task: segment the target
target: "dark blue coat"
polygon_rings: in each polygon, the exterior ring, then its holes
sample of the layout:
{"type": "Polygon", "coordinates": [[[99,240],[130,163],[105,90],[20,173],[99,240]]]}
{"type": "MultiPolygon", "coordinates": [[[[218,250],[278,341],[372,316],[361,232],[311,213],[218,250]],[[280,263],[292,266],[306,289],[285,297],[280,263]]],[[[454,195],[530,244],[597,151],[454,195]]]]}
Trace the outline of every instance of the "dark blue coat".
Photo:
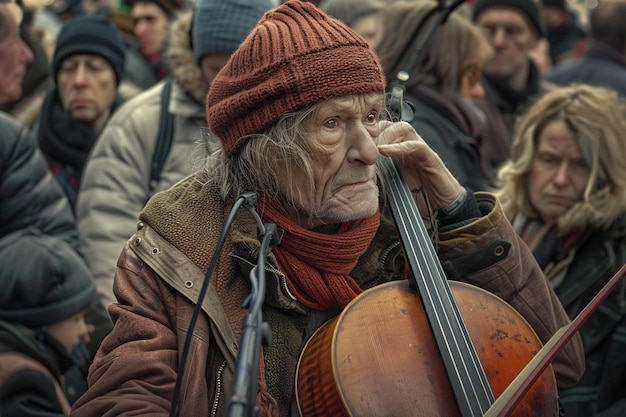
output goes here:
{"type": "Polygon", "coordinates": [[[590,41],[589,46],[584,55],[580,59],[555,67],[552,72],[547,78],[551,82],[555,84],[564,86],[574,83],[581,83],[610,88],[613,89],[626,97],[626,57],[622,54],[610,47],[599,43],[590,41]]]}
{"type": "Polygon", "coordinates": [[[0,112],[0,237],[28,227],[35,227],[45,234],[58,236],[76,248],[78,238],[75,219],[67,198],[58,183],[49,171],[43,156],[31,133],[16,120],[4,112],[0,112]]]}

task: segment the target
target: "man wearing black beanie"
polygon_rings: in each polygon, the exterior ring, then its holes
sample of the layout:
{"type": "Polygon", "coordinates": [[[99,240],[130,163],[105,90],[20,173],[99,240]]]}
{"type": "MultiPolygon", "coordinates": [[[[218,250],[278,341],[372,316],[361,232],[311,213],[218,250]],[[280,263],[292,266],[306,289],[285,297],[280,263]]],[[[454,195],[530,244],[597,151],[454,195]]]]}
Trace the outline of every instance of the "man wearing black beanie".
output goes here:
{"type": "Polygon", "coordinates": [[[510,157],[511,133],[516,117],[536,95],[546,91],[550,88],[543,80],[537,65],[528,56],[538,45],[541,39],[545,37],[545,28],[541,12],[541,7],[536,0],[476,0],[473,11],[473,20],[484,32],[494,51],[492,59],[486,63],[484,70],[483,85],[485,89],[485,98],[477,99],[477,103],[487,116],[487,122],[481,136],[483,150],[493,167],[498,167],[510,157]]]}
{"type": "Polygon", "coordinates": [[[75,204],[81,176],[87,157],[99,134],[116,108],[122,101],[117,92],[124,71],[125,49],[121,36],[107,17],[95,15],[87,15],[74,18],[65,24],[58,35],[52,63],[51,81],[52,87],[45,98],[40,115],[38,130],[38,141],[52,171],[63,188],[72,204],[75,204]]]}

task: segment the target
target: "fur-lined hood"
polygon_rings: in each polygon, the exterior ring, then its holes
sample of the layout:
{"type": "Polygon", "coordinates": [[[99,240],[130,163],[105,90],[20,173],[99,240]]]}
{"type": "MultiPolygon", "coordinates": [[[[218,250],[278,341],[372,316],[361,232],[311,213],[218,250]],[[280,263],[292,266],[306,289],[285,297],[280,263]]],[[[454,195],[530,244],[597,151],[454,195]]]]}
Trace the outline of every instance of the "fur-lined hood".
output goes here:
{"type": "Polygon", "coordinates": [[[559,234],[563,236],[568,234],[574,230],[586,230],[589,228],[603,230],[608,230],[618,218],[626,213],[626,190],[622,189],[617,184],[611,183],[603,186],[591,194],[589,198],[589,202],[583,201],[578,202],[573,205],[559,218],[558,222],[559,234]]]}
{"type": "Polygon", "coordinates": [[[191,46],[191,41],[190,36],[193,17],[193,10],[183,10],[176,15],[170,26],[170,35],[169,44],[166,53],[166,59],[172,75],[191,97],[200,103],[204,104],[206,96],[208,90],[202,79],[200,68],[195,59],[191,46]]]}

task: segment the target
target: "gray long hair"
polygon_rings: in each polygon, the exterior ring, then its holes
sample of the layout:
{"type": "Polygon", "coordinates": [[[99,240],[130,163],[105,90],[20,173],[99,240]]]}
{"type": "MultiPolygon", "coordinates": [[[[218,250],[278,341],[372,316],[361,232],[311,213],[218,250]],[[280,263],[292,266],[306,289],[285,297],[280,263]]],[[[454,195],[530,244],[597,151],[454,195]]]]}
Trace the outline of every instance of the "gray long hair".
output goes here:
{"type": "MultiPolygon", "coordinates": [[[[221,148],[208,157],[205,166],[209,179],[219,183],[222,197],[225,198],[230,195],[237,195],[247,191],[254,190],[274,198],[279,195],[278,175],[285,175],[275,170],[278,165],[290,172],[292,168],[297,166],[306,173],[309,179],[308,190],[300,190],[300,193],[312,195],[314,186],[311,152],[308,148],[304,130],[302,125],[307,116],[315,110],[315,105],[294,113],[285,114],[267,133],[251,135],[242,149],[236,156],[230,158],[226,156],[221,148]]],[[[290,181],[290,187],[294,188],[290,181]]]]}

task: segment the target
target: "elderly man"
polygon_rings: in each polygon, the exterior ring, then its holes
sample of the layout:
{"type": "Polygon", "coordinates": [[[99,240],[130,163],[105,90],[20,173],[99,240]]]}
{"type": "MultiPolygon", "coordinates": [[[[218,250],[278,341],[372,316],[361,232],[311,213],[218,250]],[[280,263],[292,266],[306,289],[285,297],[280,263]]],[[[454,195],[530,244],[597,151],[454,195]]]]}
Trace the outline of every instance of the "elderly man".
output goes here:
{"type": "Polygon", "coordinates": [[[494,51],[494,55],[484,66],[483,86],[485,90],[485,97],[475,100],[487,115],[487,121],[482,133],[482,147],[486,157],[493,167],[498,167],[509,157],[512,130],[516,117],[535,96],[550,89],[548,84],[544,82],[539,70],[529,55],[545,35],[545,29],[541,14],[541,7],[536,0],[477,0],[473,12],[473,20],[485,33],[494,51]]]}
{"type": "Polygon", "coordinates": [[[64,189],[72,205],[75,205],[81,177],[88,155],[102,130],[121,100],[116,92],[123,73],[125,54],[124,46],[120,35],[108,19],[102,16],[82,16],[73,19],[65,24],[58,36],[52,66],[52,86],[44,101],[38,124],[38,139],[40,147],[45,155],[51,170],[64,189]]]}
{"type": "Polygon", "coordinates": [[[19,23],[22,18],[22,11],[16,3],[3,1],[0,4],[0,75],[0,104],[7,103],[19,99],[22,95],[22,79],[26,71],[26,67],[33,61],[33,53],[24,42],[20,34],[19,23]]]}
{"type": "MultiPolygon", "coordinates": [[[[165,415],[225,416],[231,405],[242,405],[241,391],[233,386],[238,356],[244,366],[258,370],[246,375],[251,381],[247,409],[258,408],[259,416],[288,416],[294,400],[295,375],[302,344],[325,320],[332,318],[367,289],[384,282],[404,280],[406,271],[396,228],[380,208],[378,178],[386,178],[377,164],[395,157],[406,178],[406,188],[425,192],[441,226],[439,250],[449,260],[471,257],[472,262],[459,262],[463,279],[494,292],[520,310],[544,341],[569,320],[526,247],[520,243],[493,195],[468,193],[408,123],[385,121],[385,76],[373,50],[360,35],[307,2],[291,0],[266,14],[214,79],[207,97],[207,123],[222,146],[207,158],[204,168],[150,199],[140,215],[140,230],[126,244],[117,265],[114,288],[118,302],[108,307],[115,327],[103,343],[90,372],[88,392],[74,405],[72,416],[165,415]],[[246,311],[241,305],[247,298],[260,307],[272,336],[258,357],[241,356],[250,346],[240,343],[246,311]],[[251,276],[264,272],[266,297],[252,296],[251,276]],[[280,241],[264,261],[271,224],[279,228],[280,241]],[[206,271],[211,280],[207,300],[197,300],[206,271]],[[504,239],[507,252],[488,248],[497,240],[504,239]],[[251,211],[237,212],[243,200],[247,200],[251,211]]],[[[554,362],[559,385],[575,384],[583,368],[579,339],[572,341],[554,362]]],[[[390,406],[409,407],[405,414],[365,412],[355,415],[413,415],[418,400],[390,401],[365,395],[367,403],[390,410],[390,406]]],[[[359,323],[366,327],[374,324],[365,318],[359,323]]],[[[408,199],[422,199],[408,192],[408,199]]]]}
{"type": "MultiPolygon", "coordinates": [[[[36,227],[44,233],[61,237],[76,248],[77,244],[77,234],[75,222],[68,203],[59,186],[51,175],[30,131],[5,112],[0,112],[0,237],[30,227],[36,227]]],[[[2,0],[0,4],[0,77],[0,104],[20,98],[21,94],[21,81],[27,65],[32,61],[33,55],[22,40],[19,31],[19,22],[21,18],[21,10],[16,4],[2,0]]]]}

